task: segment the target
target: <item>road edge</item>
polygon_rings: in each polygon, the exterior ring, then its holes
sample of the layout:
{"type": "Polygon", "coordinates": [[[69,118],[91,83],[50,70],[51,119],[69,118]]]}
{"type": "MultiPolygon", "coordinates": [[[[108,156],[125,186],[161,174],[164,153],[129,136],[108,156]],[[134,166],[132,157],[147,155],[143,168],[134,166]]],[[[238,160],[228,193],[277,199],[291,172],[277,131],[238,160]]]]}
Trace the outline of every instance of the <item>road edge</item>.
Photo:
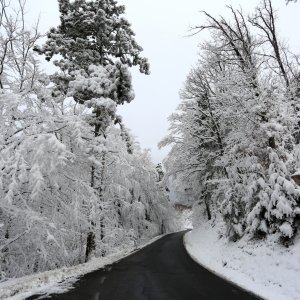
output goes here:
{"type": "Polygon", "coordinates": [[[207,270],[211,273],[220,278],[246,292],[256,297],[261,300],[268,300],[267,298],[263,298],[262,296],[257,294],[251,290],[250,290],[245,287],[240,285],[236,282],[226,276],[221,273],[220,273],[201,262],[192,254],[188,251],[188,243],[186,240],[186,236],[191,232],[189,231],[183,235],[183,244],[186,252],[191,259],[196,263],[207,270]]]}

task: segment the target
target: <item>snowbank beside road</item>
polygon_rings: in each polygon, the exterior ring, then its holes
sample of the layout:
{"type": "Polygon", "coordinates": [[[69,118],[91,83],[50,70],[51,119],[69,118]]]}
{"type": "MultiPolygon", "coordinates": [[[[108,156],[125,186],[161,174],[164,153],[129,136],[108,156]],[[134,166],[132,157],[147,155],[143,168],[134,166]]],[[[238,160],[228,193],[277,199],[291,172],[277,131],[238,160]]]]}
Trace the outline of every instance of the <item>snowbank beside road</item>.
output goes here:
{"type": "Polygon", "coordinates": [[[59,269],[48,271],[10,280],[0,283],[0,299],[21,300],[36,294],[47,295],[45,294],[62,293],[70,289],[75,282],[83,275],[105,267],[114,263],[128,256],[152,243],[166,235],[166,234],[153,238],[153,239],[135,249],[129,248],[127,250],[105,257],[99,258],[95,258],[86,263],[70,267],[66,267],[59,269]]]}
{"type": "Polygon", "coordinates": [[[262,297],[267,299],[278,300],[293,300],[300,299],[300,240],[295,241],[295,245],[291,246],[287,248],[278,244],[275,236],[271,236],[262,241],[252,240],[247,236],[236,242],[231,242],[225,237],[220,236],[221,228],[211,227],[211,224],[204,224],[199,228],[195,229],[187,233],[184,238],[184,241],[187,251],[194,260],[213,272],[262,297]]]}

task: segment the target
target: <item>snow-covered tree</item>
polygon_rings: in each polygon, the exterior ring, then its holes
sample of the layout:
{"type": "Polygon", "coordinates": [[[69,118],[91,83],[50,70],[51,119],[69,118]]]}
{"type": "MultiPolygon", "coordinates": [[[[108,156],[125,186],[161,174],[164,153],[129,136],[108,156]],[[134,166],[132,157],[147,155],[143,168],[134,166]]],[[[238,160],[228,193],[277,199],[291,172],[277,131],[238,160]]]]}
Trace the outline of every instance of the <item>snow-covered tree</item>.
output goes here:
{"type": "MultiPolygon", "coordinates": [[[[122,118],[116,115],[116,105],[133,100],[131,81],[128,66],[139,65],[142,72],[148,73],[148,63],[139,56],[141,49],[132,38],[133,34],[127,21],[119,16],[125,9],[113,1],[60,1],[62,23],[55,35],[51,30],[49,36],[58,39],[57,44],[49,38],[41,52],[55,45],[55,54],[60,54],[62,59],[57,65],[61,68],[61,72],[49,77],[39,71],[39,65],[32,47],[38,37],[37,30],[31,31],[23,26],[25,5],[19,1],[21,13],[7,18],[15,24],[21,23],[19,31],[13,31],[14,39],[7,42],[11,47],[2,61],[3,72],[0,76],[3,84],[0,96],[0,242],[1,278],[19,276],[45,270],[82,263],[93,255],[106,255],[129,246],[138,244],[158,234],[172,230],[172,209],[165,194],[159,185],[157,172],[147,152],[142,151],[122,122],[122,118]],[[63,22],[71,19],[75,22],[80,20],[82,27],[76,23],[67,25],[63,22]],[[64,55],[60,42],[69,47],[64,55]],[[90,33],[91,29],[97,38],[96,45],[90,33]],[[102,32],[104,28],[113,29],[112,33],[102,32]],[[106,46],[100,44],[105,35],[106,46]],[[93,53],[91,57],[83,56],[87,53],[93,53]],[[23,16],[19,19],[12,20],[15,16],[23,16]]],[[[7,38],[3,35],[0,48],[4,50],[7,38]]]]}
{"type": "Polygon", "coordinates": [[[220,170],[214,163],[223,152],[222,132],[220,130],[218,117],[216,114],[216,106],[214,100],[214,88],[210,81],[210,76],[215,70],[206,66],[202,68],[199,66],[191,71],[186,81],[184,89],[181,92],[182,103],[178,106],[178,111],[170,116],[170,133],[160,144],[161,147],[167,145],[173,145],[170,154],[165,162],[167,170],[168,177],[172,177],[172,181],[177,192],[183,195],[192,192],[196,201],[205,204],[208,218],[211,219],[211,210],[210,206],[214,204],[211,200],[210,189],[213,184],[212,182],[219,172],[226,172],[224,169],[220,170]]]}
{"type": "MultiPolygon", "coordinates": [[[[299,65],[295,56],[289,54],[281,45],[276,28],[276,17],[270,1],[263,1],[251,17],[245,16],[241,10],[236,10],[229,6],[232,18],[231,22],[222,17],[216,18],[206,12],[207,24],[195,27],[195,33],[208,29],[213,40],[201,44],[199,62],[189,76],[178,112],[171,117],[170,135],[160,144],[163,146],[168,144],[173,145],[165,164],[168,176],[172,176],[177,191],[193,190],[195,202],[203,198],[206,205],[210,202],[213,216],[220,210],[227,225],[227,234],[233,239],[240,237],[246,232],[265,234],[277,232],[287,238],[291,238],[296,232],[299,204],[298,187],[292,178],[297,169],[297,141],[299,121],[297,105],[299,65]],[[266,54],[271,45],[272,55],[266,54]]],[[[200,205],[195,205],[196,211],[200,205]]]]}
{"type": "MultiPolygon", "coordinates": [[[[142,49],[134,39],[134,34],[128,21],[122,17],[126,8],[113,0],[97,0],[93,1],[79,0],[72,2],[68,0],[59,0],[59,7],[61,24],[56,28],[52,28],[48,34],[48,39],[43,47],[36,47],[36,51],[45,55],[48,61],[58,54],[60,55],[59,60],[55,60],[54,64],[60,68],[61,73],[54,75],[54,80],[57,84],[55,96],[72,96],[77,103],[86,106],[92,110],[91,114],[87,117],[89,124],[94,127],[95,143],[90,152],[91,164],[91,186],[98,191],[99,201],[103,200],[103,173],[106,167],[105,140],[106,136],[105,132],[112,121],[116,119],[116,105],[132,101],[134,97],[131,84],[131,77],[127,67],[138,65],[142,73],[149,74],[149,65],[146,59],[140,56],[142,49]]],[[[91,229],[87,242],[86,260],[90,257],[95,249],[95,233],[93,228],[95,223],[91,219],[91,229]]]]}

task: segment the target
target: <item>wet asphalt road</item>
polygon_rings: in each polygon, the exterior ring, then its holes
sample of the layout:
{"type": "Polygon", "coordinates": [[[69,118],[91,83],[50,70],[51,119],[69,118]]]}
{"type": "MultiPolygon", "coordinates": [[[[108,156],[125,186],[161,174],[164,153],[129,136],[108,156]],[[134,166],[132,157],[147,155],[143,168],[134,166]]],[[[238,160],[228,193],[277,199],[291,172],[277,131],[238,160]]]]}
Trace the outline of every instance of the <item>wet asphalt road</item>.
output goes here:
{"type": "MultiPolygon", "coordinates": [[[[55,299],[74,300],[80,299],[93,300],[199,300],[212,300],[216,299],[233,300],[253,300],[258,298],[244,291],[211,273],[193,261],[188,255],[183,245],[182,239],[185,232],[181,232],[168,235],[141,250],[103,270],[101,269],[85,275],[80,280],[74,284],[74,288],[64,294],[47,296],[47,298],[55,299]]],[[[37,299],[34,296],[29,299],[37,299]]]]}

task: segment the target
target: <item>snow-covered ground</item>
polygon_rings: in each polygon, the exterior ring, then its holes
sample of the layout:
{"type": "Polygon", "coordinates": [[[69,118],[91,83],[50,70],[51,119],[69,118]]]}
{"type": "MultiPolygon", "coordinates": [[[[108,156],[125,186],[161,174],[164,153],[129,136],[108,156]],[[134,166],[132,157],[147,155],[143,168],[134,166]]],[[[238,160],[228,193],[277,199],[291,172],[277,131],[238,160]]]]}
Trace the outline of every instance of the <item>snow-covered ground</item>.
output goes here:
{"type": "Polygon", "coordinates": [[[293,300],[300,299],[300,238],[296,240],[294,245],[287,248],[278,244],[275,236],[271,236],[263,241],[259,241],[246,237],[237,242],[231,242],[219,233],[223,231],[221,227],[213,227],[208,223],[200,225],[200,228],[194,229],[186,234],[184,238],[185,245],[188,252],[193,259],[211,271],[266,299],[279,300],[293,300]]]}
{"type": "Polygon", "coordinates": [[[21,300],[35,294],[41,294],[43,295],[57,293],[62,293],[71,288],[74,283],[83,275],[104,267],[109,265],[143,248],[166,235],[161,235],[142,245],[135,249],[130,249],[102,258],[95,258],[86,263],[71,267],[67,267],[55,270],[35,274],[19,278],[7,280],[7,281],[0,283],[0,299],[21,300]]]}

